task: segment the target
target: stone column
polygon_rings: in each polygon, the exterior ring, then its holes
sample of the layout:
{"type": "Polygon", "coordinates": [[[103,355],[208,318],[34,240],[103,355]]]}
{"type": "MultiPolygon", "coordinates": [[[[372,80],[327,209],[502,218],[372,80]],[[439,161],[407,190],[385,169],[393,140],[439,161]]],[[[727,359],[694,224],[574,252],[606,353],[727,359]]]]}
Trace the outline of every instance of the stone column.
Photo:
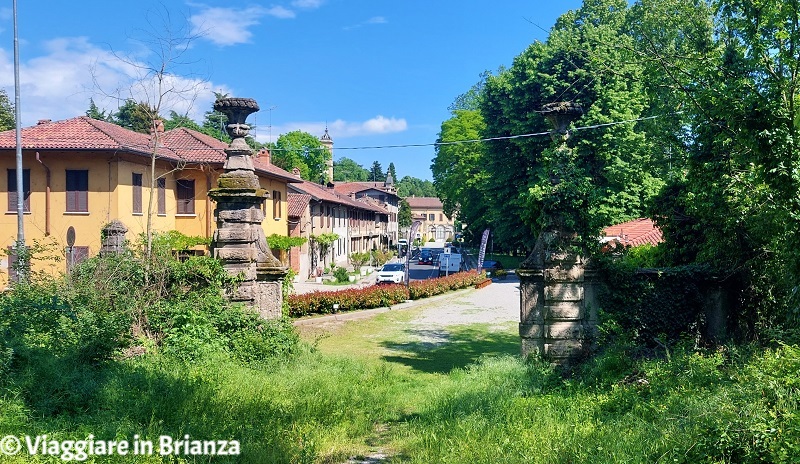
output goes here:
{"type": "Polygon", "coordinates": [[[101,248],[99,252],[102,256],[113,254],[122,254],[126,249],[126,234],[128,230],[126,226],[119,220],[114,220],[102,228],[102,233],[101,248]]]}
{"type": "Polygon", "coordinates": [[[251,151],[244,139],[250,128],[245,122],[248,115],[259,110],[256,100],[241,98],[226,98],[215,101],[214,109],[226,115],[228,119],[227,131],[233,140],[225,151],[227,156],[223,172],[218,181],[218,187],[209,191],[209,196],[218,204],[214,212],[217,226],[211,245],[212,256],[221,260],[226,270],[233,275],[243,275],[244,281],[229,297],[231,301],[242,302],[255,309],[265,318],[277,318],[281,316],[282,302],[282,282],[288,271],[271,253],[261,224],[264,218],[263,204],[270,194],[261,187],[254,170],[251,151]]]}
{"type": "MultiPolygon", "coordinates": [[[[574,242],[576,230],[565,230],[564,216],[573,212],[555,207],[545,213],[549,223],[537,239],[533,253],[516,269],[520,280],[520,322],[521,352],[523,356],[537,355],[561,365],[569,364],[583,356],[594,337],[597,318],[595,299],[595,273],[587,269],[587,262],[574,242]]],[[[568,101],[545,105],[542,112],[555,127],[550,136],[558,144],[557,153],[568,155],[571,150],[565,145],[569,134],[567,129],[571,121],[582,114],[581,107],[568,101]]],[[[554,168],[551,180],[555,186],[561,181],[554,168]]],[[[568,162],[570,156],[563,156],[564,160],[557,160],[553,163],[568,162]]]]}

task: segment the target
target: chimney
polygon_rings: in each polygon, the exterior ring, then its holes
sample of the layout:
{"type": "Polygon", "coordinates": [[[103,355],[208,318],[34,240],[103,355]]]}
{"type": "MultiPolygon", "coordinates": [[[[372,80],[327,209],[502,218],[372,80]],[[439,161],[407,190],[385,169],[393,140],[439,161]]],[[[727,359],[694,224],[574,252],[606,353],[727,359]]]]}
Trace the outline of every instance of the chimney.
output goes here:
{"type": "Polygon", "coordinates": [[[151,128],[151,135],[153,135],[156,133],[160,134],[164,133],[164,125],[163,120],[159,119],[153,119],[153,124],[151,128]]]}
{"type": "Polygon", "coordinates": [[[52,120],[50,119],[40,119],[39,121],[38,119],[37,125],[42,125],[51,123],[52,120]]]}
{"type": "Polygon", "coordinates": [[[301,178],[301,172],[299,168],[296,167],[292,169],[292,174],[296,176],[297,178],[301,178]]]}
{"type": "Polygon", "coordinates": [[[271,153],[268,148],[263,148],[257,152],[257,157],[266,163],[271,164],[271,153]]]}

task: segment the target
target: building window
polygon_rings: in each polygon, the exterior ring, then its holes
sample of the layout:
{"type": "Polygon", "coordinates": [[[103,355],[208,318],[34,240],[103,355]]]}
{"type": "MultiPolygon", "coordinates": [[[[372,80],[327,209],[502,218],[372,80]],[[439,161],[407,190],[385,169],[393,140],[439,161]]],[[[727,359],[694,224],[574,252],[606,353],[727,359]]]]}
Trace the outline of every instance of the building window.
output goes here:
{"type": "Polygon", "coordinates": [[[435,214],[431,214],[433,213],[429,214],[428,215],[428,220],[431,221],[435,221],[435,214]]]}
{"type": "MultiPolygon", "coordinates": [[[[17,212],[17,184],[16,169],[8,169],[8,212],[17,212]]],[[[30,169],[23,169],[23,212],[30,212],[30,169]]]]}
{"type": "Polygon", "coordinates": [[[69,272],[77,265],[89,257],[89,246],[74,246],[72,247],[67,247],[65,251],[66,256],[66,260],[67,270],[69,272]]]}
{"type": "Polygon", "coordinates": [[[195,181],[188,179],[177,179],[176,184],[177,214],[195,214],[195,207],[194,203],[195,191],[195,181]]]}
{"type": "Polygon", "coordinates": [[[444,221],[443,216],[443,215],[441,212],[439,215],[439,221],[442,222],[444,221]]]}
{"type": "Polygon", "coordinates": [[[66,170],[66,212],[88,212],[88,170],[66,170]]]}
{"type": "Polygon", "coordinates": [[[139,173],[132,173],[132,210],[133,214],[142,214],[142,185],[143,175],[139,173]]]}
{"type": "Polygon", "coordinates": [[[166,215],[166,179],[160,177],[157,181],[157,198],[158,206],[157,215],[166,215]]]}
{"type": "Polygon", "coordinates": [[[276,221],[282,218],[281,211],[281,192],[273,189],[273,216],[276,221]]]}

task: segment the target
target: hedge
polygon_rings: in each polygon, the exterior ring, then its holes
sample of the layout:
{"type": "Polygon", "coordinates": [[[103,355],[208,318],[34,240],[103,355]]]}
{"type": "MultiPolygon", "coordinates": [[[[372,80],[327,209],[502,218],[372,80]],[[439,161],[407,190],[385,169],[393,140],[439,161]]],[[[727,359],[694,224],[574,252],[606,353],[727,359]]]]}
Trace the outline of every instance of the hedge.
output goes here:
{"type": "Polygon", "coordinates": [[[485,278],[484,274],[479,274],[475,271],[466,271],[439,278],[411,282],[409,287],[400,284],[384,285],[377,285],[363,288],[332,291],[319,291],[303,294],[290,295],[287,299],[290,317],[299,317],[314,314],[326,314],[334,312],[334,304],[338,304],[338,311],[350,311],[390,306],[410,299],[415,300],[441,294],[453,290],[471,287],[485,278]]]}

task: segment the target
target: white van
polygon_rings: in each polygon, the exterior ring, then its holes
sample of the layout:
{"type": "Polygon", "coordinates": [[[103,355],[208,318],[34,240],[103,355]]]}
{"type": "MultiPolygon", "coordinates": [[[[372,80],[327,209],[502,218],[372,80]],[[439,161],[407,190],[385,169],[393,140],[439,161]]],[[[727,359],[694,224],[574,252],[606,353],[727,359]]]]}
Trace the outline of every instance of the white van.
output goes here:
{"type": "Polygon", "coordinates": [[[438,258],[439,268],[438,276],[443,276],[461,271],[462,261],[462,255],[457,253],[441,253],[438,258]]]}

